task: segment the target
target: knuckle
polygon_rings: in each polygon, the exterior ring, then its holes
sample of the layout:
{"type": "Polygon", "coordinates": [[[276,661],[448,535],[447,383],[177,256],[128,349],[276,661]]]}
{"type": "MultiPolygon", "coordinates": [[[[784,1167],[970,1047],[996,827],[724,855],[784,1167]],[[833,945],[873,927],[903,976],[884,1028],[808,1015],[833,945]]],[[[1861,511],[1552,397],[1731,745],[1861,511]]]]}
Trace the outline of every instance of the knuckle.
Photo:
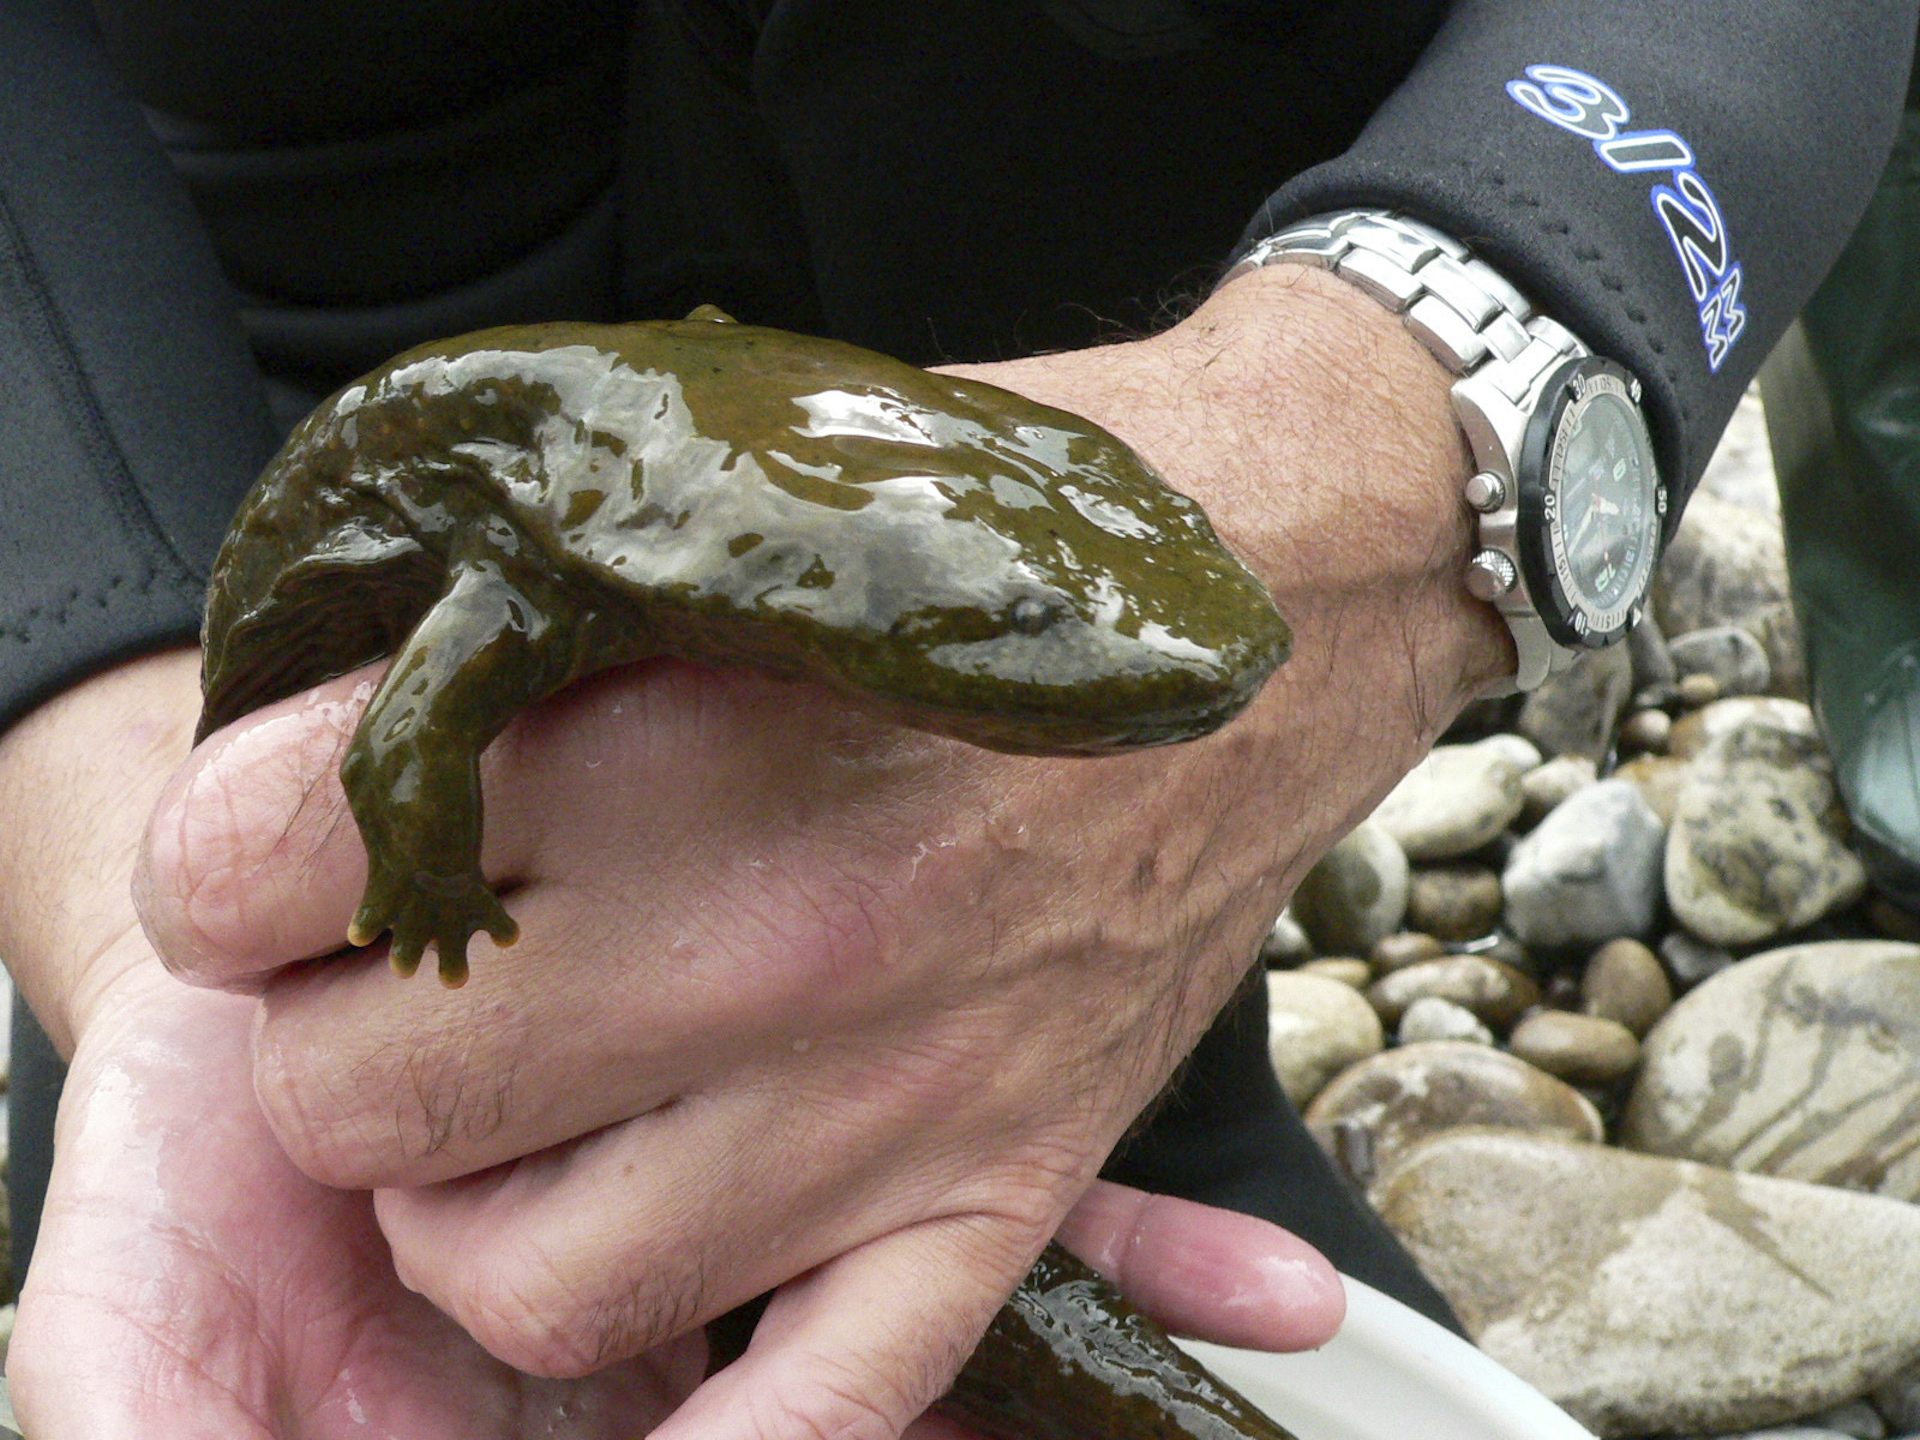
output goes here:
{"type": "Polygon", "coordinates": [[[662,1273],[649,1270],[637,1276],[624,1270],[610,1285],[608,1267],[588,1264],[578,1275],[546,1250],[529,1246],[472,1271],[453,1304],[454,1317],[483,1348],[500,1360],[528,1374],[553,1379],[576,1379],[638,1354],[692,1329],[704,1316],[705,1288],[696,1269],[662,1273]]]}
{"type": "Polygon", "coordinates": [[[492,1160],[485,1147],[515,1113],[513,1069],[479,1070],[439,1043],[420,1048],[383,1047],[370,1053],[306,1032],[298,1022],[271,1011],[256,1035],[254,1073],[257,1099],[277,1139],[303,1173],[328,1185],[359,1189],[444,1180],[492,1160]]]}
{"type": "Polygon", "coordinates": [[[338,735],[326,725],[289,735],[299,717],[287,717],[239,732],[203,764],[154,830],[149,850],[161,953],[176,972],[213,977],[230,970],[252,968],[255,958],[285,943],[284,916],[299,913],[321,852],[334,844],[346,815],[343,797],[328,780],[338,757],[338,735]]]}
{"type": "Polygon", "coordinates": [[[297,1169],[319,1183],[342,1188],[371,1188],[386,1178],[391,1155],[391,1136],[380,1132],[353,1099],[328,1082],[328,1072],[300,1064],[285,1048],[272,1042],[270,1025],[259,1033],[254,1061],[254,1086],[257,1103],[277,1142],[297,1169]]]}
{"type": "Polygon", "coordinates": [[[935,1396],[937,1389],[923,1398],[913,1397],[874,1367],[813,1356],[799,1377],[760,1397],[751,1419],[754,1440],[896,1440],[904,1426],[935,1396]]]}

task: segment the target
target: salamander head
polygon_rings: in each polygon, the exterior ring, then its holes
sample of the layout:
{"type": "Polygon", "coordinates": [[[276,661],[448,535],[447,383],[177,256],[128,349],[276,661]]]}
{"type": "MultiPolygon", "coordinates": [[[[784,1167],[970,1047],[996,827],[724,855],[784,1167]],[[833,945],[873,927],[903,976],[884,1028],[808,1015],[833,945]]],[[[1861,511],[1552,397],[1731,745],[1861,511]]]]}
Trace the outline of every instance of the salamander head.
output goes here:
{"type": "MultiPolygon", "coordinates": [[[[995,392],[989,401],[996,423],[940,445],[953,470],[937,478],[948,503],[927,514],[918,542],[889,548],[921,557],[903,603],[889,615],[883,602],[872,616],[885,642],[854,646],[841,657],[841,679],[898,702],[903,716],[920,725],[998,749],[1044,753],[1093,753],[1188,740],[1219,727],[1249,701],[1287,653],[1291,637],[1264,587],[1221,543],[1198,504],[1166,486],[1127,446],[1082,420],[1024,402],[1012,406],[995,392]]],[[[884,596],[892,586],[869,586],[869,596],[884,596]]]]}

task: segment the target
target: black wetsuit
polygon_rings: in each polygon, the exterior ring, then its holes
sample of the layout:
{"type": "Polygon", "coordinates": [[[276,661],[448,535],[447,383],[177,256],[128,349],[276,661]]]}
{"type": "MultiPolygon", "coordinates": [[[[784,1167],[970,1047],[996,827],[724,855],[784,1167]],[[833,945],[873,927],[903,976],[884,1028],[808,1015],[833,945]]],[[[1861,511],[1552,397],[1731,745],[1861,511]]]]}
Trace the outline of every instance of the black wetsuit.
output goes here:
{"type": "MultiPolygon", "coordinates": [[[[1870,193],[1894,134],[1914,31],[1914,1],[1692,0],[1683,5],[1541,0],[458,0],[5,0],[0,5],[0,725],[109,661],[194,637],[205,572],[231,508],[290,421],[323,392],[408,344],[489,323],[672,316],[713,301],[752,321],[841,336],[921,362],[1004,358],[1159,325],[1204,292],[1239,245],[1289,218],[1356,203],[1398,206],[1469,242],[1576,333],[1641,376],[1666,474],[1686,493],[1750,375],[1824,272],[1870,193]]],[[[1360,1276],[1445,1313],[1376,1221],[1346,1193],[1283,1103],[1266,1061],[1262,995],[1254,987],[1204,1042],[1182,1093],[1117,1167],[1130,1180],[1250,1209],[1295,1227],[1360,1276]]],[[[54,1075],[42,1036],[15,1041],[15,1249],[31,1244],[54,1075]]]]}

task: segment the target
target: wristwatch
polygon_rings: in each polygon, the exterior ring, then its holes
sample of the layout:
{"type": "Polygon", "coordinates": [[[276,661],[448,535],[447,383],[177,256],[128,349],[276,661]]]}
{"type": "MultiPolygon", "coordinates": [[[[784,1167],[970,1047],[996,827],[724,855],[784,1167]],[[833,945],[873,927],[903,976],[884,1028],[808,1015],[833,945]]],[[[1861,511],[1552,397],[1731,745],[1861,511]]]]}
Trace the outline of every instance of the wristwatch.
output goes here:
{"type": "Polygon", "coordinates": [[[1641,617],[1652,580],[1668,501],[1641,406],[1641,385],[1623,366],[1593,355],[1566,327],[1540,312],[1496,270],[1444,232],[1390,211],[1357,209],[1303,219],[1255,245],[1224,279],[1282,260],[1330,270],[1388,306],[1454,376],[1452,403],[1477,467],[1463,495],[1477,519],[1477,546],[1464,578],[1469,593],[1496,606],[1517,643],[1518,672],[1488,693],[1532,690],[1587,651],[1615,644],[1641,617]]]}

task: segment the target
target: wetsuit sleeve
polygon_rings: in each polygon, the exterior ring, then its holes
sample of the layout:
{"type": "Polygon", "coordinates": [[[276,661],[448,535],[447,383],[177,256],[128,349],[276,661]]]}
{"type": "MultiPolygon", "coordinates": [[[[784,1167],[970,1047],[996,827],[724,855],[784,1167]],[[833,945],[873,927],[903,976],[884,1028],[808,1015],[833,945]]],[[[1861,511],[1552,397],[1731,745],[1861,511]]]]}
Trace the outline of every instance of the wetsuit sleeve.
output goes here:
{"type": "Polygon", "coordinates": [[[273,444],[266,410],[231,298],[189,203],[136,107],[109,69],[84,0],[7,0],[0,8],[0,731],[40,700],[114,660],[195,637],[207,569],[232,510],[273,444]]]}
{"type": "Polygon", "coordinates": [[[1358,204],[1398,208],[1465,241],[1595,349],[1626,364],[1643,379],[1663,468],[1680,496],[1691,490],[1744,387],[1830,265],[1867,202],[1890,149],[1906,83],[1917,15],[1912,0],[1851,0],[1812,4],[1775,0],[1692,0],[1680,5],[1615,4],[1605,0],[1460,0],[1420,61],[1347,152],[1294,178],[1269,200],[1246,235],[1247,244],[1299,217],[1358,204]]]}

